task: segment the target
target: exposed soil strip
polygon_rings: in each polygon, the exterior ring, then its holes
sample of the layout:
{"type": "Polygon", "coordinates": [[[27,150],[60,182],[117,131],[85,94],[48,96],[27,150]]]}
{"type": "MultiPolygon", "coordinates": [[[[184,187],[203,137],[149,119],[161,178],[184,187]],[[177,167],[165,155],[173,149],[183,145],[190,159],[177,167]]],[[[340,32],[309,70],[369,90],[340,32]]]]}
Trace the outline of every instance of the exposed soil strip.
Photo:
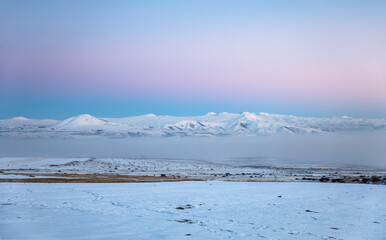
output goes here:
{"type": "MultiPolygon", "coordinates": [[[[168,182],[191,181],[204,181],[203,179],[187,178],[181,178],[170,176],[151,176],[129,175],[123,175],[101,174],[54,174],[42,173],[36,174],[36,173],[32,175],[34,177],[26,178],[2,179],[0,177],[0,182],[9,182],[32,183],[127,183],[160,182],[168,182]],[[39,178],[39,176],[44,176],[44,178],[39,178]]],[[[32,174],[22,173],[6,173],[6,175],[17,175],[30,176],[32,174]]]]}
{"type": "Polygon", "coordinates": [[[360,177],[352,177],[344,176],[343,178],[331,179],[326,177],[316,178],[305,178],[283,177],[257,177],[227,176],[216,177],[210,176],[179,176],[162,174],[159,176],[135,175],[107,174],[98,173],[90,174],[62,173],[45,173],[31,172],[27,173],[23,172],[0,172],[0,182],[40,183],[127,183],[160,182],[170,182],[193,181],[217,181],[246,182],[303,182],[307,181],[318,182],[347,183],[362,183],[386,184],[385,177],[378,177],[374,176],[370,178],[360,177]],[[6,175],[13,175],[26,176],[23,178],[1,178],[1,174],[6,175]]]}

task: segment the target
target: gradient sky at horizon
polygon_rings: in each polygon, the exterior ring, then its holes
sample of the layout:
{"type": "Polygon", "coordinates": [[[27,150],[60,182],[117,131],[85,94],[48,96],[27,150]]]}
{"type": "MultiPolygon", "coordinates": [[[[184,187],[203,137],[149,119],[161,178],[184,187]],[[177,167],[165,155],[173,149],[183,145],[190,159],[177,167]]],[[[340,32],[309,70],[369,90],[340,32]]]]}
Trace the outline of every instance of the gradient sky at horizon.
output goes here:
{"type": "Polygon", "coordinates": [[[210,111],[219,112],[265,112],[306,116],[341,116],[386,118],[386,1],[207,1],[74,1],[41,1],[0,0],[0,119],[23,115],[32,118],[54,118],[61,119],[83,113],[106,117],[120,117],[150,113],[174,115],[199,115],[210,111]]]}

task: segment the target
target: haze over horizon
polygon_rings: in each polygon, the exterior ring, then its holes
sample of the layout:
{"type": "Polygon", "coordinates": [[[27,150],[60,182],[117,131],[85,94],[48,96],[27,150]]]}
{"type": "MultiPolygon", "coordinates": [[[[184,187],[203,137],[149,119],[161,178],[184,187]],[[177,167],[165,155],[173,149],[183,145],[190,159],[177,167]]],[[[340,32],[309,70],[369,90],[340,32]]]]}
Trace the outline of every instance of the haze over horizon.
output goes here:
{"type": "Polygon", "coordinates": [[[386,118],[386,1],[237,1],[201,1],[187,2],[173,1],[151,2],[133,1],[52,1],[0,0],[0,119],[15,117],[63,119],[85,113],[100,117],[121,117],[147,114],[183,116],[201,115],[212,111],[238,113],[247,111],[313,117],[345,116],[367,118],[386,118]]]}

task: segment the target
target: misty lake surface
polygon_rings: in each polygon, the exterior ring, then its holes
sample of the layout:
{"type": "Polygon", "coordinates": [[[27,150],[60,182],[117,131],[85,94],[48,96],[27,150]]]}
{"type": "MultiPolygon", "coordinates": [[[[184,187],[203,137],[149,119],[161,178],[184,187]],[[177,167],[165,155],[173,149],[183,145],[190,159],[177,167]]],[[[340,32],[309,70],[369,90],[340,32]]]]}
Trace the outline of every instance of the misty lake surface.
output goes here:
{"type": "Polygon", "coordinates": [[[386,168],[386,133],[367,133],[293,136],[261,136],[239,137],[198,137],[120,138],[92,137],[83,137],[72,139],[53,138],[55,139],[6,137],[0,137],[0,157],[76,157],[141,158],[147,159],[152,158],[199,161],[244,166],[319,166],[345,166],[386,168]]]}

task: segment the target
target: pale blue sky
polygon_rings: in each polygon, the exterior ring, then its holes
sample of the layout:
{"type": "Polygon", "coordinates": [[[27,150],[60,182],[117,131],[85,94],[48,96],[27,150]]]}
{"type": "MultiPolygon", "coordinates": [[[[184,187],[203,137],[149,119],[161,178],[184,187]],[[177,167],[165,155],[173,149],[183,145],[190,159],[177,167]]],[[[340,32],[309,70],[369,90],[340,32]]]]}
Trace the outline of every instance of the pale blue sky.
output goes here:
{"type": "Polygon", "coordinates": [[[386,117],[386,1],[90,1],[36,1],[0,0],[0,119],[21,115],[33,118],[63,118],[84,113],[100,116],[117,117],[150,113],[176,115],[195,115],[210,112],[243,112],[266,112],[307,116],[323,116],[386,117]]]}

